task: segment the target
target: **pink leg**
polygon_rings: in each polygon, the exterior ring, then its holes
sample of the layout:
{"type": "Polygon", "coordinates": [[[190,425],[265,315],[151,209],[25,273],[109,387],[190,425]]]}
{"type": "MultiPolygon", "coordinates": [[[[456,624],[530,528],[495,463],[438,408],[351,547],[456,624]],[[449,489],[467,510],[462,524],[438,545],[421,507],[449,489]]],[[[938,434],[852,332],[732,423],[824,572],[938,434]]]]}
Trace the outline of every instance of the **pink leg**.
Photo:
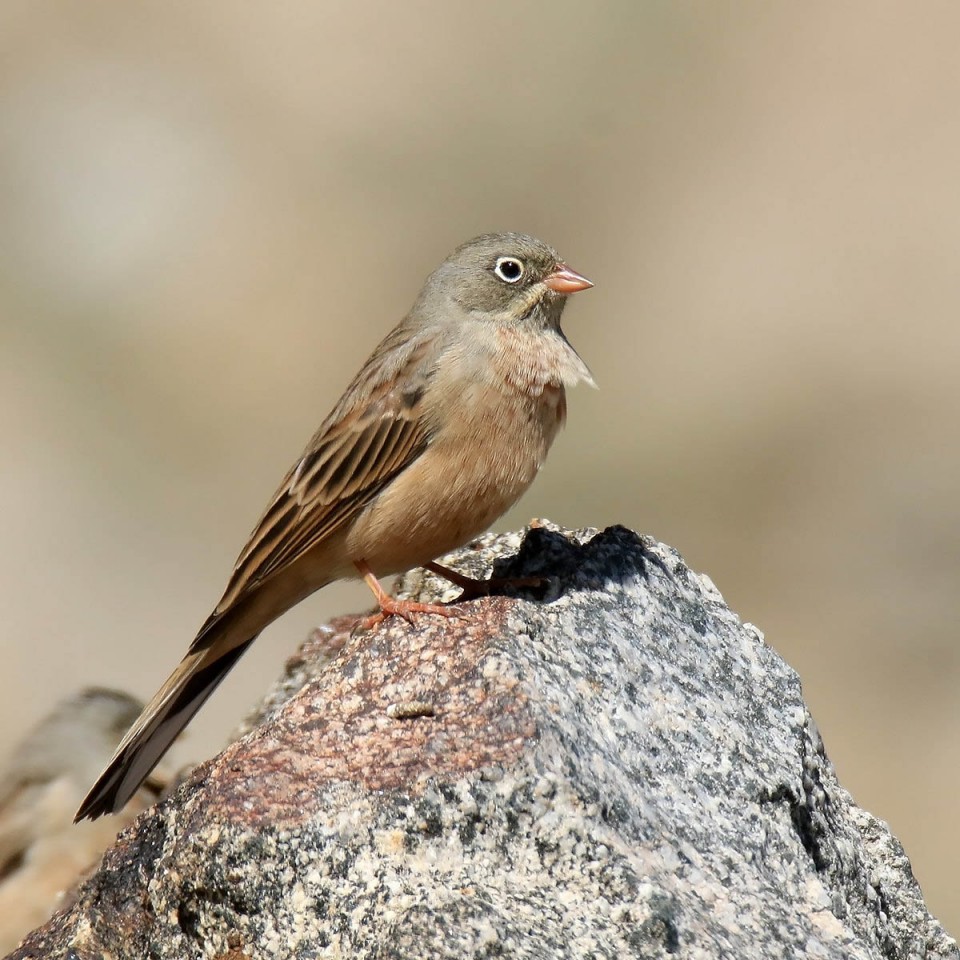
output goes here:
{"type": "Polygon", "coordinates": [[[412,623],[414,613],[428,613],[448,617],[456,617],[460,614],[446,605],[423,603],[414,601],[394,599],[385,591],[366,562],[361,560],[355,562],[355,566],[373,593],[380,608],[378,612],[362,620],[360,625],[362,630],[367,630],[380,623],[389,616],[398,615],[412,623]]]}

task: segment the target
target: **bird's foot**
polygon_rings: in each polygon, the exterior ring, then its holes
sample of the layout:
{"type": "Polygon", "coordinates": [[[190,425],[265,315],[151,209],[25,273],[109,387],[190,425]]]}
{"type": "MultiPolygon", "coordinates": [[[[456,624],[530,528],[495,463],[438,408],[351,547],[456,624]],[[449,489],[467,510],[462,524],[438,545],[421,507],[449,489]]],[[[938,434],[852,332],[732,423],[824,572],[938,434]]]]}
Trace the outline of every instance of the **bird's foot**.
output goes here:
{"type": "Polygon", "coordinates": [[[379,608],[377,612],[359,621],[357,627],[365,631],[377,626],[390,616],[397,615],[402,617],[410,623],[413,623],[413,614],[418,613],[436,614],[447,618],[460,616],[459,612],[445,605],[407,600],[395,599],[387,593],[374,575],[365,561],[357,561],[355,565],[374,595],[379,608]]]}
{"type": "Polygon", "coordinates": [[[549,578],[538,576],[514,577],[493,577],[486,579],[471,578],[451,569],[436,563],[427,563],[425,568],[459,587],[463,592],[452,602],[455,604],[487,596],[494,592],[510,588],[514,589],[535,587],[539,587],[549,582],[549,578]]]}
{"type": "Polygon", "coordinates": [[[419,613],[434,614],[449,618],[462,616],[458,611],[445,605],[405,600],[398,600],[385,594],[377,599],[380,606],[379,611],[359,621],[358,626],[360,630],[367,631],[378,625],[391,616],[398,615],[408,622],[413,623],[413,614],[419,613]]]}

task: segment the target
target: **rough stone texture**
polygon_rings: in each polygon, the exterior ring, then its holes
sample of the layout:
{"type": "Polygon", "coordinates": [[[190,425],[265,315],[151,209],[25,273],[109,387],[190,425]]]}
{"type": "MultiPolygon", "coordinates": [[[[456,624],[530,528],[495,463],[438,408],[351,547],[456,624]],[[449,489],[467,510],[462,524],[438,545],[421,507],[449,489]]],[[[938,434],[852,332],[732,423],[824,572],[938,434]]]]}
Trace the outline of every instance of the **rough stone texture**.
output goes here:
{"type": "MultiPolygon", "coordinates": [[[[189,777],[174,795],[124,833],[69,909],[31,936],[13,957],[148,958],[509,958],[750,957],[884,958],[959,957],[956,945],[927,911],[902,849],[885,825],[855,806],[837,780],[793,673],[752,626],[739,622],[707,578],[693,573],[674,551],[622,528],[572,533],[536,523],[527,533],[485,538],[449,561],[465,572],[509,574],[542,574],[550,579],[544,590],[472,601],[458,620],[419,616],[414,626],[397,619],[351,639],[344,619],[315,634],[294,660],[251,731],[189,777]]],[[[420,571],[403,583],[407,594],[435,599],[443,588],[420,571]]]]}

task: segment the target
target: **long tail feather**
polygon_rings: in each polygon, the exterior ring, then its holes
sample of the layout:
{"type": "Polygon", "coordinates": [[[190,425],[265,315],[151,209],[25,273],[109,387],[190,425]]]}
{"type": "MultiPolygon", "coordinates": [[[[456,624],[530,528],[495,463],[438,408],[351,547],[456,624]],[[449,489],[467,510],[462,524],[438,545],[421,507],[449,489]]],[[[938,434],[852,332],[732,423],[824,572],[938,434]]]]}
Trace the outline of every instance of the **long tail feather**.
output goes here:
{"type": "Polygon", "coordinates": [[[84,818],[94,819],[106,813],[116,813],[127,803],[163,756],[175,739],[253,641],[256,635],[221,652],[219,643],[205,644],[202,649],[192,648],[147,706],[121,742],[110,762],[86,796],[75,817],[75,823],[84,818]]]}

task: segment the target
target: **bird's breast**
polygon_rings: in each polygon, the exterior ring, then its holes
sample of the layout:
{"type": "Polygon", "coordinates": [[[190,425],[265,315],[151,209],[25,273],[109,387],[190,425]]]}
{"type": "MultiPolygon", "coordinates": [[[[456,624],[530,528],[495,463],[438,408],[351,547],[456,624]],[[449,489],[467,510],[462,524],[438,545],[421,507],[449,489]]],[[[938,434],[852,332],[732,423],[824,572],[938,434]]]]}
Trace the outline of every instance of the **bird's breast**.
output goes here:
{"type": "Polygon", "coordinates": [[[461,545],[483,532],[521,496],[536,476],[565,417],[565,395],[562,383],[521,376],[512,378],[501,371],[499,376],[473,375],[435,379],[430,386],[434,427],[428,448],[363,511],[347,538],[351,557],[365,559],[378,574],[406,569],[429,561],[461,545]]]}

